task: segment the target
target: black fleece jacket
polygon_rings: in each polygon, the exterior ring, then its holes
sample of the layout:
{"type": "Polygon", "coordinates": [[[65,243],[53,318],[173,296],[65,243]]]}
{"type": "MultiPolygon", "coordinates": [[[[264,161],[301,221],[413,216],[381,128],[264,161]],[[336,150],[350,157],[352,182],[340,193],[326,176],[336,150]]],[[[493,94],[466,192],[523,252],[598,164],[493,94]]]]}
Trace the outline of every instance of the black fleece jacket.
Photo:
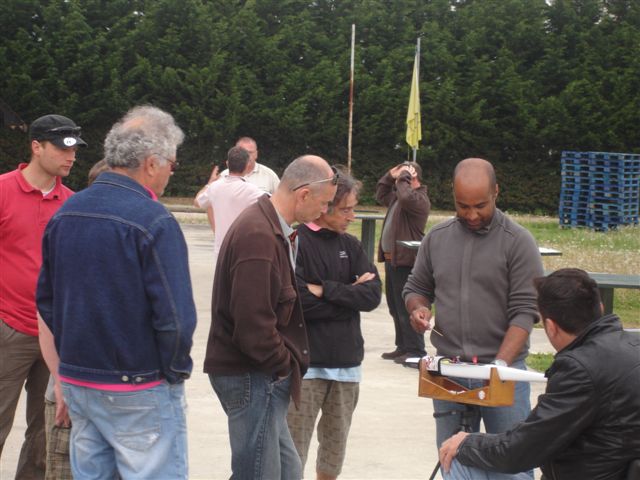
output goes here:
{"type": "Polygon", "coordinates": [[[368,259],[359,241],[350,234],[339,234],[328,229],[312,230],[305,225],[298,227],[299,249],[297,257],[296,273],[308,335],[311,360],[309,366],[327,368],[345,368],[360,365],[364,355],[364,343],[360,326],[360,311],[371,311],[379,305],[381,298],[381,283],[376,267],[368,259]],[[323,285],[323,296],[319,299],[307,289],[307,283],[323,285]],[[366,272],[376,273],[374,280],[355,285],[356,278],[366,272]]]}

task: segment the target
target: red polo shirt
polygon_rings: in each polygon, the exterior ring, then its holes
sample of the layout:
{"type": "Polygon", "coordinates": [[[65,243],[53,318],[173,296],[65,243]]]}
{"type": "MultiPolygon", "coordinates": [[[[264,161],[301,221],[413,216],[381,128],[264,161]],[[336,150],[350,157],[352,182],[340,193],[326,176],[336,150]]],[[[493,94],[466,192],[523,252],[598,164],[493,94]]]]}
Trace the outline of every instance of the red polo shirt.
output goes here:
{"type": "Polygon", "coordinates": [[[44,230],[50,218],[73,192],[61,183],[61,179],[57,176],[54,189],[45,196],[27,182],[21,171],[28,165],[24,162],[15,170],[0,176],[0,320],[19,332],[33,336],[38,335],[35,301],[35,293],[41,262],[41,243],[44,230]]]}

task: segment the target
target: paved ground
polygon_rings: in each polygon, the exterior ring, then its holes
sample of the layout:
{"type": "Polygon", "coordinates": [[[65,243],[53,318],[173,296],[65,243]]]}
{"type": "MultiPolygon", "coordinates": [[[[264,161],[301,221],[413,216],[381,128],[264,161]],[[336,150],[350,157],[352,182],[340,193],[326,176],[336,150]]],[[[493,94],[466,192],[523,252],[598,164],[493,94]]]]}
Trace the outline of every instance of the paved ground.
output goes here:
{"type": "MultiPolygon", "coordinates": [[[[402,367],[380,358],[380,354],[392,348],[393,330],[392,323],[384,303],[373,312],[362,315],[362,326],[366,343],[360,398],[352,426],[346,460],[341,479],[389,479],[408,480],[428,478],[437,461],[435,445],[435,429],[431,400],[417,397],[417,370],[402,367]]],[[[191,271],[199,322],[195,336],[193,354],[195,366],[193,376],[187,383],[188,419],[190,460],[190,478],[201,480],[215,480],[229,478],[230,452],[228,445],[226,418],[202,369],[207,337],[210,323],[210,302],[212,282],[212,262],[213,240],[207,225],[183,225],[189,247],[191,271]]],[[[12,479],[25,426],[23,401],[18,408],[13,429],[5,445],[0,465],[0,480],[12,479]]],[[[541,329],[534,329],[531,351],[538,352],[553,352],[541,329]]],[[[305,478],[314,478],[315,449],[318,444],[312,443],[305,478]]],[[[531,400],[533,405],[543,389],[542,384],[533,384],[531,400]]]]}

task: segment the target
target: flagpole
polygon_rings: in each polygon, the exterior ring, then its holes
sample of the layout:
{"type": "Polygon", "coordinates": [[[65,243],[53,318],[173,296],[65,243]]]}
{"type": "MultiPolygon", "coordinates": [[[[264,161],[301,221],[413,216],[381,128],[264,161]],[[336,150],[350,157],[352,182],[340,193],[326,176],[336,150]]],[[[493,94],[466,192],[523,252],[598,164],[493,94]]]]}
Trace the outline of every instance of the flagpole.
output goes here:
{"type": "Polygon", "coordinates": [[[354,85],[354,61],[355,39],[355,24],[352,24],[351,47],[350,72],[350,84],[349,107],[348,141],[347,168],[348,173],[351,174],[352,146],[352,137],[353,115],[353,107],[354,85]]]}
{"type": "MultiPolygon", "coordinates": [[[[421,37],[418,37],[417,40],[416,53],[415,58],[417,74],[417,81],[419,85],[420,75],[420,51],[421,37]]],[[[417,147],[413,147],[413,161],[416,162],[417,154],[417,147]]]]}

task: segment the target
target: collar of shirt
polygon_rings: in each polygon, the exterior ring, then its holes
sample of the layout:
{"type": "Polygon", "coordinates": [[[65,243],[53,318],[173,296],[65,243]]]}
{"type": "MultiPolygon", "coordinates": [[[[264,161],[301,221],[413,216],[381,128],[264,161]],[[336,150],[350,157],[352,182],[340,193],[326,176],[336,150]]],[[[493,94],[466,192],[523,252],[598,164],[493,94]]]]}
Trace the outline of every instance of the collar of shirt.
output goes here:
{"type": "Polygon", "coordinates": [[[54,195],[57,195],[57,191],[61,184],[61,178],[58,176],[55,177],[55,182],[52,188],[46,194],[36,187],[35,187],[28,182],[24,176],[22,170],[28,166],[28,163],[20,163],[18,167],[18,173],[16,178],[19,185],[21,189],[25,192],[31,192],[33,191],[42,193],[44,198],[50,196],[52,192],[56,192],[54,195]]]}
{"type": "Polygon", "coordinates": [[[471,230],[466,226],[465,222],[461,218],[456,216],[456,220],[461,224],[462,228],[476,235],[484,235],[488,234],[497,222],[497,214],[498,210],[496,209],[491,220],[488,225],[484,226],[477,230],[471,230]]]}
{"type": "Polygon", "coordinates": [[[246,178],[244,176],[240,175],[230,175],[226,178],[230,181],[239,181],[246,182],[246,178]]]}
{"type": "Polygon", "coordinates": [[[153,201],[158,201],[158,196],[152,190],[147,187],[143,185],[144,189],[149,193],[153,201]]]}
{"type": "Polygon", "coordinates": [[[322,229],[323,228],[317,225],[317,224],[313,222],[310,222],[305,224],[309,229],[315,232],[316,232],[322,229]]]}
{"type": "Polygon", "coordinates": [[[277,210],[276,211],[283,233],[287,239],[287,241],[290,245],[289,252],[290,256],[290,260],[293,268],[295,269],[296,259],[298,249],[298,245],[299,241],[297,235],[292,245],[288,240],[292,233],[294,233],[294,229],[290,226],[277,210]]]}
{"type": "Polygon", "coordinates": [[[245,175],[241,176],[235,175],[230,175],[228,169],[224,170],[220,175],[222,178],[227,179],[236,178],[240,178],[244,181],[246,181],[246,177],[254,174],[258,172],[259,168],[258,169],[259,166],[256,162],[256,165],[253,170],[245,175]]]}

